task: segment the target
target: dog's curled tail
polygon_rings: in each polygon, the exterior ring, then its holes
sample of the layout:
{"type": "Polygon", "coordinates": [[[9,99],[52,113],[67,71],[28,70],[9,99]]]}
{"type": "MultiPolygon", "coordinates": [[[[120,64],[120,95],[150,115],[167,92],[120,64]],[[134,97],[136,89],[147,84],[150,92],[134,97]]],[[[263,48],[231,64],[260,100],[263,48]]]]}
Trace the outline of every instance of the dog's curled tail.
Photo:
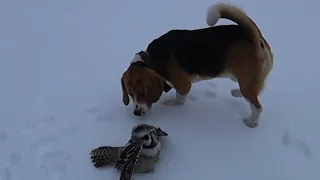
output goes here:
{"type": "Polygon", "coordinates": [[[208,7],[206,21],[209,27],[210,26],[214,26],[220,18],[224,18],[233,21],[245,29],[248,33],[251,42],[255,44],[257,48],[261,48],[263,45],[261,41],[261,37],[262,37],[261,33],[259,29],[249,16],[240,8],[235,5],[224,3],[217,3],[212,5],[208,7]]]}

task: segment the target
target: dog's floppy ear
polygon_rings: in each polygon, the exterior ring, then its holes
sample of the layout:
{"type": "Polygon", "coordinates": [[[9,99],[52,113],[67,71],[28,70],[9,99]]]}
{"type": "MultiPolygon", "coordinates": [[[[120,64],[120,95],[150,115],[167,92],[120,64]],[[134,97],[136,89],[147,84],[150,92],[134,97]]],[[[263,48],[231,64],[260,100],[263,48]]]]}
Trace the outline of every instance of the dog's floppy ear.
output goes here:
{"type": "Polygon", "coordinates": [[[129,103],[129,97],[125,87],[124,80],[123,76],[121,79],[122,93],[123,99],[123,103],[127,106],[129,103]]]}
{"type": "Polygon", "coordinates": [[[164,82],[163,78],[159,75],[154,72],[154,73],[149,74],[149,76],[150,80],[148,84],[144,84],[145,88],[144,86],[145,91],[146,99],[149,103],[154,103],[158,101],[163,92],[164,88],[163,82],[164,82]]]}

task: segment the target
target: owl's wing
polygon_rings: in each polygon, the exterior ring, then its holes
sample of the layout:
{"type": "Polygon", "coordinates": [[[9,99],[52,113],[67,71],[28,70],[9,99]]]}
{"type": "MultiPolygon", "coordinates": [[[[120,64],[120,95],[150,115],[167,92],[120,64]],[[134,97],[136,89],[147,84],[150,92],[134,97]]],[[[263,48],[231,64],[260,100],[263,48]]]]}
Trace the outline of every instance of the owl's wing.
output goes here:
{"type": "Polygon", "coordinates": [[[97,168],[108,165],[115,165],[119,157],[121,151],[121,147],[103,146],[97,148],[92,150],[90,154],[91,154],[91,158],[92,162],[96,168],[97,168]]]}
{"type": "Polygon", "coordinates": [[[137,162],[142,150],[142,145],[141,141],[136,141],[130,140],[123,149],[122,153],[121,153],[118,161],[115,167],[116,169],[121,170],[121,173],[120,180],[131,180],[131,178],[134,172],[135,168],[137,162]]]}

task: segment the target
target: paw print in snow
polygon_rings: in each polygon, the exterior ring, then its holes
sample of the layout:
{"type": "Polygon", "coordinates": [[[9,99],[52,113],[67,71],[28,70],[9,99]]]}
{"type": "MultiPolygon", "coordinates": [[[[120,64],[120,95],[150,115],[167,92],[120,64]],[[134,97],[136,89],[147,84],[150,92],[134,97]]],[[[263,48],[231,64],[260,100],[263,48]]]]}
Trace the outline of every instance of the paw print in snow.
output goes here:
{"type": "Polygon", "coordinates": [[[7,139],[8,138],[8,134],[4,131],[0,131],[0,144],[5,142],[7,139]]]}
{"type": "Polygon", "coordinates": [[[212,99],[216,98],[217,94],[215,92],[207,90],[204,90],[204,93],[206,97],[212,99]]]}

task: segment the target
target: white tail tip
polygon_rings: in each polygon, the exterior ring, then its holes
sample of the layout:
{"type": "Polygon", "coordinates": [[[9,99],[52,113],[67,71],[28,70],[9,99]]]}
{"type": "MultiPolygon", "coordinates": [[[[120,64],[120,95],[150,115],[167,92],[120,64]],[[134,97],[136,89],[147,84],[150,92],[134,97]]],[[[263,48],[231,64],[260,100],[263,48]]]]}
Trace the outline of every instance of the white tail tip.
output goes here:
{"type": "Polygon", "coordinates": [[[217,4],[212,4],[214,5],[210,5],[207,10],[207,14],[206,21],[208,26],[214,26],[218,21],[221,17],[218,6],[217,4]]]}

